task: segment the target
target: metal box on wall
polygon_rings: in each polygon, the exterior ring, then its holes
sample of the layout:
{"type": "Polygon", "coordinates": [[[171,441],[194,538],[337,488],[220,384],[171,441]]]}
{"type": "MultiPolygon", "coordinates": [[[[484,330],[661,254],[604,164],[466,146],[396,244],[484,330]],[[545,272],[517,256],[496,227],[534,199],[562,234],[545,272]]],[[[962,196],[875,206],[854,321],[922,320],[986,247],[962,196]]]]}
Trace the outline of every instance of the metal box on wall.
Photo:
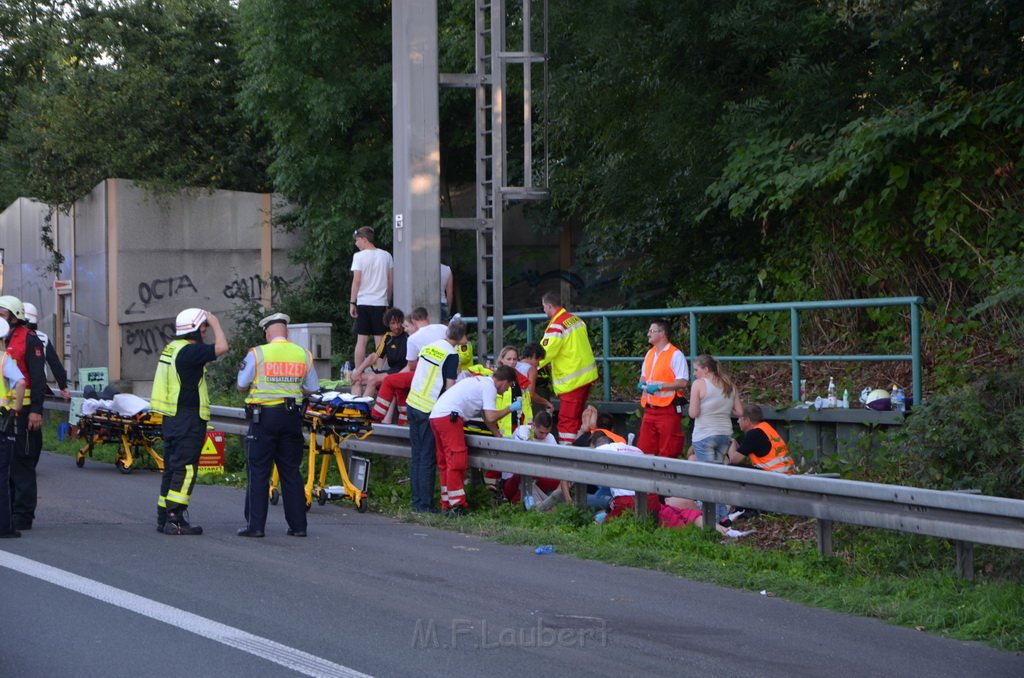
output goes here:
{"type": "Polygon", "coordinates": [[[301,324],[292,324],[288,326],[289,340],[298,345],[310,351],[312,355],[314,367],[320,380],[331,379],[331,323],[303,323],[301,324]]]}

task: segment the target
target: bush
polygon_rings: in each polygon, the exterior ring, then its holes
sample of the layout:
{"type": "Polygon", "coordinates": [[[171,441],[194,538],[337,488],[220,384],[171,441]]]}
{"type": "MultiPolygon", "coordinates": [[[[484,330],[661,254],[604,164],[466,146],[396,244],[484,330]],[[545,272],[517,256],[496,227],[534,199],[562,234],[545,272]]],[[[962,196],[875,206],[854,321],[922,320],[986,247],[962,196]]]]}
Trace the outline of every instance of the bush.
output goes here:
{"type": "Polygon", "coordinates": [[[1014,498],[1024,498],[1024,467],[1021,463],[1024,423],[1024,369],[989,372],[971,383],[931,397],[908,417],[905,426],[883,439],[872,461],[873,471],[887,477],[883,482],[895,482],[941,490],[980,489],[984,494],[1014,498]]]}

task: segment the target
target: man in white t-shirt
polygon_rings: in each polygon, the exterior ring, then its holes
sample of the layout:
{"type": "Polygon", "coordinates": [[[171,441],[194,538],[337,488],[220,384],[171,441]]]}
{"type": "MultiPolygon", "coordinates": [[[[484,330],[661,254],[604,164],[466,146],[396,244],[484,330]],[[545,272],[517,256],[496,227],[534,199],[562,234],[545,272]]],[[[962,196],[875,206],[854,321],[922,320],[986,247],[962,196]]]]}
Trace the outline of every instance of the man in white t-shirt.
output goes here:
{"type": "MultiPolygon", "coordinates": [[[[605,433],[597,432],[591,437],[591,445],[595,451],[616,454],[624,454],[641,456],[645,454],[640,448],[623,443],[613,442],[605,433]]],[[[612,487],[611,492],[612,498],[608,518],[617,517],[627,510],[635,510],[635,490],[612,487]]],[[[662,504],[658,495],[651,493],[647,497],[647,504],[648,512],[654,516],[658,516],[662,504]]]]}
{"type": "Polygon", "coordinates": [[[430,425],[436,442],[441,491],[441,502],[447,517],[463,516],[467,511],[467,501],[464,486],[464,475],[468,467],[468,450],[465,439],[465,421],[481,419],[495,437],[502,437],[496,422],[511,412],[518,412],[522,407],[521,401],[515,400],[507,407],[496,410],[497,394],[506,392],[516,378],[514,369],[505,365],[499,365],[491,376],[475,376],[462,380],[441,394],[431,410],[430,425]]]}
{"type": "Polygon", "coordinates": [[[374,336],[375,345],[379,344],[387,330],[383,317],[385,311],[390,304],[393,291],[393,258],[389,252],[377,248],[374,243],[375,234],[371,227],[361,227],[354,232],[355,244],[359,251],[354,254],[351,267],[353,278],[350,294],[349,313],[356,321],[355,365],[361,365],[366,355],[366,346],[370,335],[374,336]]]}

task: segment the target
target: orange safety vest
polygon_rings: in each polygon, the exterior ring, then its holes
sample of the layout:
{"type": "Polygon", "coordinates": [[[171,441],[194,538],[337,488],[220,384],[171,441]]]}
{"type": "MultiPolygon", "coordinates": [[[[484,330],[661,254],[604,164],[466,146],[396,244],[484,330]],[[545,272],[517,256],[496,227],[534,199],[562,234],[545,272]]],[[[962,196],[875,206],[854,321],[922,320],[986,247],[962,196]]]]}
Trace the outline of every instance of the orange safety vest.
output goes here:
{"type": "Polygon", "coordinates": [[[594,428],[592,433],[596,432],[600,432],[606,435],[613,442],[622,444],[626,444],[626,439],[610,430],[599,428],[594,428]]]}
{"type": "Polygon", "coordinates": [[[771,444],[771,448],[765,456],[748,455],[752,465],[762,470],[786,474],[795,474],[795,463],[789,455],[787,445],[780,435],[770,424],[762,421],[753,427],[759,429],[767,436],[771,444]]]}
{"type": "MultiPolygon", "coordinates": [[[[678,350],[674,345],[669,344],[659,354],[653,346],[647,353],[644,362],[642,373],[642,379],[645,384],[653,382],[664,383],[676,381],[676,377],[671,368],[672,358],[678,350]]],[[[641,397],[641,407],[652,406],[663,407],[671,405],[677,396],[682,396],[682,392],[678,391],[663,390],[649,395],[645,390],[641,397]]]]}

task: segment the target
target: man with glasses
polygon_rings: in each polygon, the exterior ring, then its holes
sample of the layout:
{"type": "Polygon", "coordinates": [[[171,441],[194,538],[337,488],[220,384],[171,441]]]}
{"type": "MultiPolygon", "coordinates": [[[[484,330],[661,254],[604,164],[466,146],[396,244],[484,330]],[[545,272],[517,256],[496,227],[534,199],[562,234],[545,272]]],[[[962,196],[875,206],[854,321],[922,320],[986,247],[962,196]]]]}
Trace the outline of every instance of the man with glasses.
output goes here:
{"type": "Polygon", "coordinates": [[[366,355],[366,348],[369,336],[374,335],[375,346],[379,344],[387,330],[384,320],[384,312],[390,304],[393,292],[393,258],[389,252],[377,248],[374,243],[375,235],[374,229],[370,227],[361,227],[354,232],[355,244],[358,250],[353,256],[351,268],[353,275],[349,306],[349,315],[355,320],[357,338],[355,347],[354,366],[362,365],[366,355]]]}
{"type": "Polygon", "coordinates": [[[645,357],[638,386],[641,393],[642,420],[636,444],[645,454],[677,458],[683,450],[685,439],[682,429],[682,402],[684,389],[689,385],[688,365],[683,353],[670,342],[670,325],[667,320],[659,319],[652,322],[647,333],[648,341],[651,346],[645,357]]]}

